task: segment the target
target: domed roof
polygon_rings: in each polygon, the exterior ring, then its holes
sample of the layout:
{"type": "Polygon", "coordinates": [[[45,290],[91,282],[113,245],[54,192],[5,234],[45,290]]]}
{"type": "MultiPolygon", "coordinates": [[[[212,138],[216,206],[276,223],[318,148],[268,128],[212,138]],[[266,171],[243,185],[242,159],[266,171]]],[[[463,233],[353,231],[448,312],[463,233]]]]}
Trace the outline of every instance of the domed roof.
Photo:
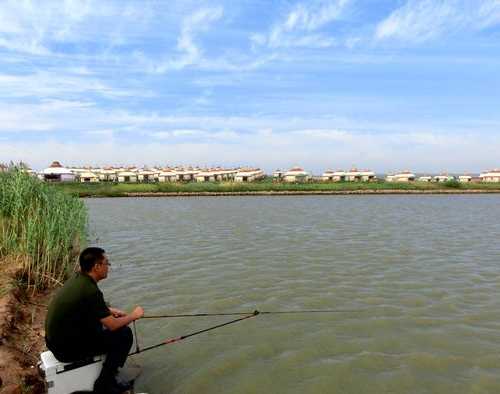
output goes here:
{"type": "Polygon", "coordinates": [[[67,168],[63,167],[60,162],[56,161],[53,161],[50,166],[41,172],[44,174],[61,174],[59,175],[65,174],[69,175],[70,174],[74,175],[72,171],[67,168]]]}

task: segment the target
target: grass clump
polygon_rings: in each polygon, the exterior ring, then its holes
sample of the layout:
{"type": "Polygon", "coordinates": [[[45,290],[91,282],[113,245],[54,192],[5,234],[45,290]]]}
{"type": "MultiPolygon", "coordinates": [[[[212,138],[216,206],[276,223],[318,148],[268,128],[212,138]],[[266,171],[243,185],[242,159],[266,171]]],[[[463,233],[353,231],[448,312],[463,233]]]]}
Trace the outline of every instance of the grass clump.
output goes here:
{"type": "Polygon", "coordinates": [[[8,171],[0,173],[0,255],[2,264],[8,264],[14,260],[19,261],[22,268],[22,277],[25,284],[33,290],[40,290],[58,282],[62,282],[70,271],[81,246],[86,240],[87,211],[83,203],[76,197],[45,184],[14,167],[8,171]]]}
{"type": "Polygon", "coordinates": [[[450,180],[449,180],[445,182],[444,181],[444,186],[448,188],[461,188],[461,183],[458,181],[454,179],[450,180]]]}

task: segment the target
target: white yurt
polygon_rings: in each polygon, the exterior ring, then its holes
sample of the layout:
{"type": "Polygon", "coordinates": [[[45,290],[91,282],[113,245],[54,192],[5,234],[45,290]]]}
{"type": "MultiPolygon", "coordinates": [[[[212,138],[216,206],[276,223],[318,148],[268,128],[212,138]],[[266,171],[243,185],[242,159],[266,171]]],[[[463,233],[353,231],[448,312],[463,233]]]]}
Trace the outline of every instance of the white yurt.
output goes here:
{"type": "Polygon", "coordinates": [[[389,175],[385,178],[387,182],[412,182],[416,180],[415,174],[410,171],[404,171],[389,175]]]}
{"type": "Polygon", "coordinates": [[[500,182],[500,169],[493,169],[495,170],[490,170],[482,173],[480,174],[480,178],[482,182],[500,182]]]}
{"type": "Polygon", "coordinates": [[[310,176],[305,170],[300,167],[293,167],[284,174],[284,176],[283,180],[286,182],[305,182],[309,180],[310,176]]]}
{"type": "Polygon", "coordinates": [[[79,179],[80,183],[97,183],[100,181],[99,176],[95,173],[90,171],[87,171],[79,173],[79,179]]]}
{"type": "Polygon", "coordinates": [[[235,178],[234,178],[236,182],[250,182],[258,180],[264,178],[265,175],[263,171],[258,168],[242,168],[238,170],[239,171],[235,174],[235,178]]]}
{"type": "Polygon", "coordinates": [[[72,182],[76,180],[76,175],[69,169],[62,166],[59,161],[54,161],[49,167],[43,170],[41,174],[44,181],[51,182],[72,182]]]}

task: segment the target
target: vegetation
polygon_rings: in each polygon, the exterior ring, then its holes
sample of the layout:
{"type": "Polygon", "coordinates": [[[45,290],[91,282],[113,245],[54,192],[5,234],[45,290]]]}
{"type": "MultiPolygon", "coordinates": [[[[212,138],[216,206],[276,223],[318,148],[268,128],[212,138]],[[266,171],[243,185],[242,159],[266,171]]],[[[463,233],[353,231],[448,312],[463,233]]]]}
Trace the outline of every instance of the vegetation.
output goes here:
{"type": "Polygon", "coordinates": [[[382,181],[372,182],[319,182],[295,183],[273,182],[271,177],[262,181],[247,183],[223,182],[214,182],[162,183],[106,183],[86,184],[76,183],[54,184],[54,187],[67,193],[82,197],[96,196],[107,197],[115,197],[126,196],[130,193],[153,193],[157,192],[172,193],[236,193],[259,192],[334,192],[364,190],[382,191],[389,190],[423,190],[436,191],[450,189],[459,189],[468,190],[472,189],[487,190],[500,190],[500,184],[477,183],[467,184],[450,181],[445,183],[423,182],[401,183],[390,183],[382,181]]]}
{"type": "Polygon", "coordinates": [[[81,244],[85,242],[87,215],[86,209],[83,202],[77,198],[50,186],[24,173],[17,167],[10,167],[9,171],[0,173],[0,265],[21,265],[23,283],[33,290],[39,290],[64,280],[72,267],[74,259],[79,252],[81,244]]]}
{"type": "Polygon", "coordinates": [[[449,180],[444,183],[444,186],[450,188],[461,188],[461,184],[462,185],[459,181],[452,179],[454,180],[449,180]]]}

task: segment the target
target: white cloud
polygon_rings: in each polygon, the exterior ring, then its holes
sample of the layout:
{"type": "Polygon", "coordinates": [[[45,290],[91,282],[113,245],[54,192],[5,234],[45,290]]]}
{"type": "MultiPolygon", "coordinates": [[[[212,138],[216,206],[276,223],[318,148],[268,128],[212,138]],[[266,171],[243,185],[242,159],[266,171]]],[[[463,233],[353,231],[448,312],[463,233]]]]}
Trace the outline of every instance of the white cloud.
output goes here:
{"type": "Polygon", "coordinates": [[[147,3],[117,2],[92,0],[36,1],[4,0],[0,8],[0,47],[13,51],[26,53],[34,55],[46,55],[57,52],[53,45],[59,43],[70,43],[97,42],[112,45],[124,37],[132,37],[143,28],[152,15],[147,3]]]}
{"type": "Polygon", "coordinates": [[[3,141],[0,145],[0,155],[4,160],[25,161],[39,169],[44,168],[53,160],[60,160],[64,165],[92,164],[96,165],[125,164],[146,165],[167,164],[220,165],[230,166],[245,165],[261,166],[269,173],[276,168],[287,168],[294,165],[299,165],[320,175],[325,169],[348,168],[352,165],[380,172],[408,169],[417,172],[478,172],[498,165],[499,136],[481,136],[474,134],[459,136],[444,134],[437,138],[435,134],[428,131],[404,133],[396,135],[346,132],[341,144],[328,136],[311,138],[311,132],[297,130],[294,136],[280,133],[263,134],[259,133],[237,135],[229,144],[226,139],[178,141],[171,139],[151,141],[140,139],[125,144],[117,139],[107,139],[103,136],[95,135],[84,142],[75,143],[69,139],[61,140],[51,139],[38,143],[3,141]]]}
{"type": "Polygon", "coordinates": [[[176,58],[168,60],[154,66],[154,71],[158,73],[163,73],[169,70],[178,70],[190,65],[198,63],[203,59],[203,51],[196,42],[196,37],[198,33],[206,31],[211,27],[213,23],[220,19],[223,15],[223,8],[219,6],[211,8],[202,8],[184,18],[181,28],[180,34],[177,41],[177,48],[182,54],[176,58]]]}
{"type": "Polygon", "coordinates": [[[376,40],[396,39],[402,41],[420,43],[450,33],[462,30],[479,30],[500,23],[500,2],[496,0],[408,0],[403,6],[397,9],[377,25],[375,35],[376,40]]]}
{"type": "Polygon", "coordinates": [[[285,22],[282,26],[282,29],[287,31],[300,30],[312,31],[322,27],[339,17],[347,4],[348,4],[349,0],[339,0],[333,1],[319,1],[311,7],[308,7],[304,4],[298,4],[288,15],[285,22]]]}
{"type": "Polygon", "coordinates": [[[306,137],[317,140],[322,140],[343,142],[352,141],[353,139],[353,134],[346,131],[333,129],[306,129],[302,130],[291,131],[290,134],[295,136],[299,136],[306,137]]]}
{"type": "Polygon", "coordinates": [[[257,33],[250,36],[250,39],[254,46],[266,45],[272,48],[285,47],[304,47],[319,48],[332,46],[338,42],[328,35],[320,33],[312,33],[322,28],[328,24],[340,18],[350,0],[318,0],[308,4],[302,3],[297,5],[279,22],[274,25],[268,34],[257,33]]]}
{"type": "Polygon", "coordinates": [[[129,97],[150,97],[154,94],[147,90],[129,89],[131,90],[114,87],[85,71],[85,67],[75,70],[39,71],[28,74],[0,74],[0,98],[9,99],[19,99],[23,98],[38,99],[50,99],[63,100],[67,98],[75,99],[75,97],[80,97],[86,94],[92,94],[109,99],[115,99],[129,97]]]}
{"type": "Polygon", "coordinates": [[[146,134],[152,137],[162,140],[169,140],[175,142],[175,141],[184,140],[186,136],[191,140],[195,139],[198,140],[208,141],[213,140],[220,140],[228,142],[231,140],[240,138],[240,134],[234,131],[210,131],[198,129],[176,129],[169,131],[163,131],[148,133],[146,134]]]}
{"type": "Polygon", "coordinates": [[[479,24],[480,22],[479,28],[486,28],[490,26],[496,25],[500,23],[500,0],[492,0],[488,1],[483,1],[478,10],[479,24]]]}

